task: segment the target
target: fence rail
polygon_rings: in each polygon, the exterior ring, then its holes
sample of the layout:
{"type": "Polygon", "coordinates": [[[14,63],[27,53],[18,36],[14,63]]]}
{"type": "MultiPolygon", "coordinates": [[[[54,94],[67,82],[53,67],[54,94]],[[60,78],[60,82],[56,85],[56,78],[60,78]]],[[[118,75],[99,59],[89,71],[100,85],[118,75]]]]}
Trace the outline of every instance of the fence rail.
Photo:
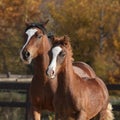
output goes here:
{"type": "MultiPolygon", "coordinates": [[[[0,92],[3,91],[7,91],[7,92],[16,90],[17,91],[22,94],[26,94],[26,98],[25,102],[17,102],[13,101],[15,102],[10,102],[0,101],[0,107],[24,107],[26,110],[25,116],[25,120],[26,120],[30,119],[28,118],[29,112],[30,103],[29,102],[29,92],[30,82],[0,82],[0,92]]],[[[107,86],[108,90],[120,90],[120,84],[110,84],[108,85],[107,86]]],[[[120,111],[120,105],[113,105],[113,111],[120,111]]]]}
{"type": "Polygon", "coordinates": [[[0,93],[2,91],[7,92],[14,91],[14,90],[20,93],[25,94],[26,94],[26,100],[23,102],[16,102],[14,101],[10,102],[0,101],[0,107],[21,107],[25,108],[25,120],[29,120],[29,109],[30,105],[29,100],[29,92],[30,82],[0,82],[0,93]]]}

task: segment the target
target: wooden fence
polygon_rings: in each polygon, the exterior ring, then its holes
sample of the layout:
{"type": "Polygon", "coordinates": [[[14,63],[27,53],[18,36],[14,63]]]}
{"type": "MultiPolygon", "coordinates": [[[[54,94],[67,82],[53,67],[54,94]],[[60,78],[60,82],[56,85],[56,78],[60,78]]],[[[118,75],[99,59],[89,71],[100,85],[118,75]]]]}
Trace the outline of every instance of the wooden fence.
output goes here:
{"type": "MultiPolygon", "coordinates": [[[[29,118],[29,109],[30,105],[29,100],[29,92],[30,82],[0,82],[0,92],[3,91],[7,91],[7,92],[11,91],[15,91],[14,90],[22,94],[26,94],[26,100],[23,102],[14,102],[16,101],[12,102],[8,102],[0,101],[0,107],[21,107],[25,108],[26,111],[25,116],[25,120],[28,120],[29,118]]],[[[120,90],[120,85],[110,84],[112,85],[107,85],[107,88],[110,90],[120,90]]],[[[120,111],[120,105],[113,105],[113,111],[120,111]]]]}
{"type": "Polygon", "coordinates": [[[28,82],[0,82],[0,92],[3,91],[4,92],[17,91],[19,93],[27,95],[26,96],[26,100],[23,102],[17,102],[13,101],[9,102],[0,101],[0,107],[21,107],[25,108],[25,120],[28,120],[29,118],[29,109],[30,105],[29,98],[29,89],[30,83],[28,82]]]}

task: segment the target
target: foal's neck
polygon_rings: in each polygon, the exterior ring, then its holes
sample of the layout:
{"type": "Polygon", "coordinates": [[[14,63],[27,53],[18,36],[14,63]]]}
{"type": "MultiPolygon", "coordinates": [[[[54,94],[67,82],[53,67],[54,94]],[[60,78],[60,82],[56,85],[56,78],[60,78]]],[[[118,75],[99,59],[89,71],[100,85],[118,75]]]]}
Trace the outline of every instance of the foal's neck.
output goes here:
{"type": "Polygon", "coordinates": [[[74,70],[73,70],[72,61],[69,58],[68,61],[66,61],[66,64],[63,69],[61,70],[61,72],[59,73],[59,75],[58,75],[58,86],[60,86],[61,87],[61,89],[66,89],[66,90],[69,89],[69,88],[71,86],[74,78],[74,70]],[[62,88],[63,87],[63,88],[62,88]]]}

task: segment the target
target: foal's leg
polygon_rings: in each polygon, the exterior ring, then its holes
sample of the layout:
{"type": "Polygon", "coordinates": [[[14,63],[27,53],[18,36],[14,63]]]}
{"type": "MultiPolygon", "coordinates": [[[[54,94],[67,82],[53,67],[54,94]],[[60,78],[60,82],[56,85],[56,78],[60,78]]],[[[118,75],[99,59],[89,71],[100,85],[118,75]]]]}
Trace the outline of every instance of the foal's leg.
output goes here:
{"type": "Polygon", "coordinates": [[[114,116],[112,112],[112,105],[109,103],[107,106],[107,108],[101,111],[100,114],[100,120],[114,120],[114,116]]]}
{"type": "Polygon", "coordinates": [[[76,119],[77,120],[89,120],[87,117],[87,115],[85,111],[81,110],[78,114],[78,115],[76,119]]]}

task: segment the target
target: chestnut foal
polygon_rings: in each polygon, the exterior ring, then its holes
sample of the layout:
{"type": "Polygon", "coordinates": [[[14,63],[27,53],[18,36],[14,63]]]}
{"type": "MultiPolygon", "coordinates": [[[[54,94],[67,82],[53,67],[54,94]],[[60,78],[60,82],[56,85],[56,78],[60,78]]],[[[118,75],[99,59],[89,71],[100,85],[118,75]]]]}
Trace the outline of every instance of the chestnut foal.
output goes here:
{"type": "Polygon", "coordinates": [[[66,120],[70,117],[74,118],[76,120],[89,120],[91,119],[99,113],[100,113],[100,120],[113,120],[112,107],[110,103],[109,102],[109,98],[108,91],[105,85],[101,79],[97,77],[93,78],[84,79],[78,74],[76,74],[73,68],[72,61],[72,51],[71,46],[69,42],[69,37],[65,36],[60,39],[62,40],[57,40],[53,41],[53,46],[50,51],[49,53],[50,57],[50,63],[48,67],[47,72],[48,77],[52,79],[57,77],[58,83],[58,84],[55,95],[54,96],[55,119],[56,120],[66,120]]]}

